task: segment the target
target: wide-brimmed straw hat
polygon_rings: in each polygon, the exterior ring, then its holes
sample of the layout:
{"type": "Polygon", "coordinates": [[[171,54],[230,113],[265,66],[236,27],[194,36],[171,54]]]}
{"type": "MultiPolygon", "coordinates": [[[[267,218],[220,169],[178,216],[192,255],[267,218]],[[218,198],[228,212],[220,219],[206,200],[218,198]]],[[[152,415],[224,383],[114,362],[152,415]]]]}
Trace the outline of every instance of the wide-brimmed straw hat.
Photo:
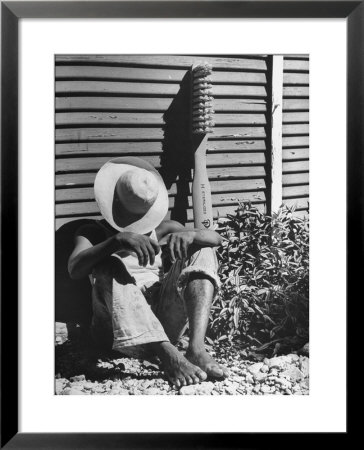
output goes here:
{"type": "Polygon", "coordinates": [[[135,157],[118,157],[110,160],[102,166],[96,176],[94,186],[95,198],[103,218],[116,230],[134,232],[140,234],[146,234],[153,230],[162,222],[168,211],[168,193],[161,177],[155,168],[145,160],[135,157]]]}

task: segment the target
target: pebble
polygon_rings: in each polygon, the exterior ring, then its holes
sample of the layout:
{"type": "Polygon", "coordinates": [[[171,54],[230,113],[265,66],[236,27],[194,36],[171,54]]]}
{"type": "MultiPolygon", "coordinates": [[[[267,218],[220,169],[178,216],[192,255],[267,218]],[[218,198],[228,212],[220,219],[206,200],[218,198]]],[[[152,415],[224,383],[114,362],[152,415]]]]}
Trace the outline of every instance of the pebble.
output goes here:
{"type": "Polygon", "coordinates": [[[290,366],[290,367],[285,370],[285,371],[281,373],[281,376],[285,376],[290,378],[291,381],[295,382],[299,381],[304,378],[304,375],[301,370],[294,366],[290,366]]]}
{"type": "Polygon", "coordinates": [[[252,375],[251,374],[247,374],[246,377],[246,382],[252,384],[254,383],[254,379],[252,375]]]}
{"type": "Polygon", "coordinates": [[[264,365],[262,362],[257,362],[259,363],[252,364],[252,365],[248,367],[249,372],[253,374],[253,375],[259,372],[264,365]]]}
{"type": "Polygon", "coordinates": [[[94,387],[93,392],[94,392],[98,394],[100,393],[104,393],[106,390],[103,386],[99,386],[95,388],[94,387]]]}
{"type": "Polygon", "coordinates": [[[119,394],[122,395],[129,395],[129,390],[125,389],[119,389],[119,394]]]}
{"type": "Polygon", "coordinates": [[[265,380],[267,378],[267,374],[265,373],[256,373],[255,375],[254,373],[254,378],[257,382],[261,382],[265,380]]]}
{"type": "Polygon", "coordinates": [[[260,389],[262,391],[260,392],[267,393],[271,392],[271,391],[270,387],[266,385],[262,385],[260,389]]]}
{"type": "Polygon", "coordinates": [[[63,395],[86,395],[82,390],[74,388],[67,388],[63,391],[63,395]]]}
{"type": "Polygon", "coordinates": [[[291,382],[290,382],[287,380],[283,378],[278,378],[276,382],[276,383],[281,385],[284,388],[290,388],[292,386],[291,382]]]}
{"type": "Polygon", "coordinates": [[[282,356],[278,357],[275,357],[268,360],[268,364],[269,368],[273,368],[282,369],[286,367],[288,362],[286,357],[282,356]]]}
{"type": "Polygon", "coordinates": [[[55,391],[56,395],[58,395],[63,391],[65,384],[63,380],[58,380],[57,378],[55,385],[55,391]]]}
{"type": "Polygon", "coordinates": [[[141,395],[142,393],[139,389],[135,388],[132,388],[130,392],[130,395],[141,395]]]}
{"type": "Polygon", "coordinates": [[[211,393],[214,388],[214,384],[211,382],[202,382],[199,384],[191,385],[187,386],[183,386],[179,391],[180,396],[181,395],[211,395],[211,393]]]}
{"type": "Polygon", "coordinates": [[[231,386],[227,386],[229,387],[225,387],[225,392],[230,395],[234,395],[236,392],[236,388],[235,388],[231,386]]]}
{"type": "Polygon", "coordinates": [[[78,388],[82,389],[85,383],[83,382],[71,382],[71,387],[78,388]]]}
{"type": "Polygon", "coordinates": [[[287,355],[287,358],[289,358],[291,362],[294,362],[299,360],[300,359],[298,355],[296,354],[292,354],[294,353],[287,355]]]}
{"type": "Polygon", "coordinates": [[[304,378],[308,377],[309,373],[309,359],[306,357],[302,357],[304,358],[301,358],[299,363],[299,367],[303,374],[304,378]]]}
{"type": "Polygon", "coordinates": [[[306,343],[302,348],[300,351],[303,355],[309,356],[309,343],[306,343]]]}
{"type": "Polygon", "coordinates": [[[179,393],[181,395],[195,395],[197,394],[196,389],[194,385],[191,385],[187,386],[182,386],[184,387],[180,388],[179,393]]]}
{"type": "Polygon", "coordinates": [[[60,395],[70,395],[69,393],[71,390],[71,388],[69,387],[67,387],[61,391],[60,395]]]}
{"type": "Polygon", "coordinates": [[[78,375],[80,376],[75,376],[70,378],[71,383],[72,382],[76,382],[85,381],[86,377],[85,379],[85,375],[78,375]]]}
{"type": "Polygon", "coordinates": [[[233,382],[241,383],[244,379],[243,377],[239,376],[232,376],[231,379],[233,382]]]}
{"type": "Polygon", "coordinates": [[[108,395],[119,395],[120,393],[120,389],[114,388],[108,391],[108,395]]]}
{"type": "Polygon", "coordinates": [[[146,389],[153,385],[154,384],[154,380],[145,380],[144,383],[143,381],[141,386],[146,389]]]}
{"type": "Polygon", "coordinates": [[[145,396],[146,395],[156,395],[160,394],[160,389],[156,388],[151,388],[144,391],[145,396]]]}

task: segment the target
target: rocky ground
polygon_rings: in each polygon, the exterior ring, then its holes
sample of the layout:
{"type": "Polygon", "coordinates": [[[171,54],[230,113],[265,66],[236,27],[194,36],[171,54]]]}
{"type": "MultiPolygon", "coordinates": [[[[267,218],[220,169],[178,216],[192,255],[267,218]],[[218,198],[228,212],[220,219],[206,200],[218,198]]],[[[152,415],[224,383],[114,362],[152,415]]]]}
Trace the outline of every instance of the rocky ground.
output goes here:
{"type": "MultiPolygon", "coordinates": [[[[230,374],[227,379],[219,381],[208,381],[195,385],[185,386],[179,389],[172,387],[160,370],[156,362],[144,361],[123,357],[115,353],[111,353],[102,357],[93,353],[85,340],[76,331],[72,337],[64,324],[56,323],[56,368],[55,391],[56,395],[265,395],[269,394],[280,395],[307,395],[309,391],[309,367],[308,344],[300,352],[268,358],[256,353],[229,347],[208,347],[209,351],[216,360],[229,368],[230,374]]],[[[187,341],[183,341],[180,349],[183,353],[187,341]]]]}

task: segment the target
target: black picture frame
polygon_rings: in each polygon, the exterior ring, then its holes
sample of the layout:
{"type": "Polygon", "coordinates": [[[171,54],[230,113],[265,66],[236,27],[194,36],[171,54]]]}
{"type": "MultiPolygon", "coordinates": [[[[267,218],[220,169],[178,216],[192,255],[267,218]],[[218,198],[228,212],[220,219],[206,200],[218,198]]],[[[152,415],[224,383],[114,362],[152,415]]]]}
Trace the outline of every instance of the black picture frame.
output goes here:
{"type": "MultiPolygon", "coordinates": [[[[18,433],[18,426],[18,332],[18,210],[18,56],[19,52],[18,33],[18,21],[23,18],[239,18],[346,18],[347,22],[347,181],[347,283],[348,289],[347,302],[352,292],[360,292],[359,285],[363,272],[362,258],[354,258],[363,254],[363,162],[364,126],[364,1],[318,1],[314,0],[298,1],[216,1],[178,1],[95,1],[89,2],[63,1],[1,1],[1,227],[1,448],[14,449],[46,449],[147,448],[255,448],[262,444],[262,440],[270,439],[270,435],[249,433],[242,437],[240,433],[193,434],[147,433],[132,434],[128,433],[18,433]]],[[[289,438],[289,434],[280,437],[280,442],[283,447],[289,438]]],[[[339,433],[347,437],[349,433],[339,433]]]]}

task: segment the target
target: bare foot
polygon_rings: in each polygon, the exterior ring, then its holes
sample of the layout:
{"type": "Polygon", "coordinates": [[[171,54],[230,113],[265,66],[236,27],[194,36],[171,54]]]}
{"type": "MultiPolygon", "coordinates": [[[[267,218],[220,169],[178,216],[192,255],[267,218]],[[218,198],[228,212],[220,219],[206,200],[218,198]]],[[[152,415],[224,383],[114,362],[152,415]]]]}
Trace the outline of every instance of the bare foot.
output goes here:
{"type": "Polygon", "coordinates": [[[205,372],[206,372],[209,377],[216,378],[224,378],[228,376],[229,372],[227,368],[218,364],[207,352],[204,348],[196,351],[189,349],[186,354],[186,357],[190,362],[199,367],[205,372]]]}
{"type": "Polygon", "coordinates": [[[164,372],[172,384],[179,388],[179,387],[192,384],[196,384],[206,379],[207,375],[201,368],[191,363],[169,342],[157,342],[149,345],[153,345],[153,349],[161,359],[164,372]]]}

